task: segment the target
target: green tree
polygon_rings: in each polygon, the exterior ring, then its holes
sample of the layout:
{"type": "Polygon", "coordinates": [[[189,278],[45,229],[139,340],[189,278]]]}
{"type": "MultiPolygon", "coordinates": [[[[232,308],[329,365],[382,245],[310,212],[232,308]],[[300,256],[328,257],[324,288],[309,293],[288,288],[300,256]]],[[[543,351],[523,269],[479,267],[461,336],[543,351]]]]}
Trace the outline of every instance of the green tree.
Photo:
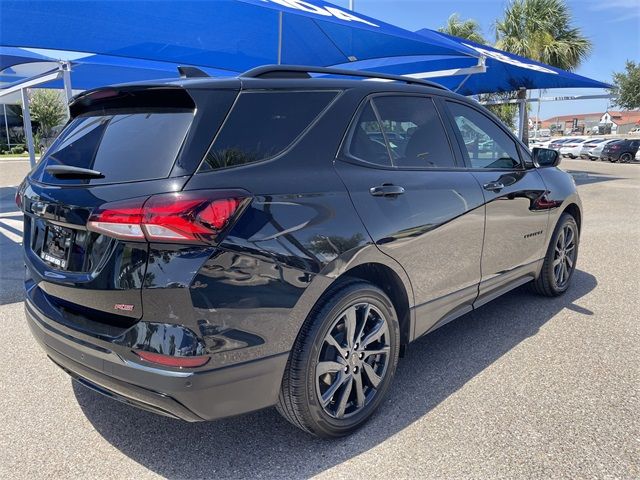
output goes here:
{"type": "MultiPolygon", "coordinates": [[[[458,13],[453,13],[448,19],[447,24],[438,29],[437,31],[482,44],[488,43],[482,34],[479,23],[473,19],[461,19],[458,13]]],[[[487,105],[487,107],[511,129],[515,129],[515,117],[517,110],[517,105],[513,104],[499,104],[497,105],[487,105]]],[[[479,101],[487,101],[500,99],[504,100],[513,98],[514,94],[508,93],[485,94],[477,96],[479,101]]]]}
{"type": "MultiPolygon", "coordinates": [[[[589,54],[592,47],[591,42],[584,36],[579,28],[573,26],[571,13],[564,0],[512,0],[505,10],[504,17],[496,22],[496,47],[522,56],[566,70],[574,70],[589,54]]],[[[517,94],[519,99],[526,99],[526,90],[520,90],[517,94]]],[[[528,129],[525,128],[524,142],[528,141],[528,129]]],[[[528,122],[527,115],[525,108],[525,126],[528,122]]]]}
{"type": "Polygon", "coordinates": [[[454,13],[448,17],[447,24],[437,30],[437,31],[461,38],[467,39],[477,43],[483,44],[487,43],[482,34],[479,23],[473,19],[467,19],[465,20],[461,19],[458,13],[454,13]]]}
{"type": "Polygon", "coordinates": [[[33,119],[39,126],[39,134],[45,136],[49,134],[52,128],[64,121],[67,115],[67,109],[58,92],[59,91],[48,89],[36,89],[31,91],[30,96],[30,112],[33,119]]]}
{"type": "Polygon", "coordinates": [[[615,105],[627,110],[631,110],[640,108],[640,63],[628,60],[625,67],[626,72],[613,73],[613,81],[614,87],[611,92],[615,98],[614,101],[615,105]]]}

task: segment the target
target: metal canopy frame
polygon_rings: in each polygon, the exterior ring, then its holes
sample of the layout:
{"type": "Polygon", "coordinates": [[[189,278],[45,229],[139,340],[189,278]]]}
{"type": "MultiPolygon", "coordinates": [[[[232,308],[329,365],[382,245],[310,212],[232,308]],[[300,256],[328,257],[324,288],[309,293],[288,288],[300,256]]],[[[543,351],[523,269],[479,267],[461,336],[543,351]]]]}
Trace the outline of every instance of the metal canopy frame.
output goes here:
{"type": "Polygon", "coordinates": [[[583,95],[563,96],[545,97],[517,99],[491,100],[483,101],[478,103],[485,105],[518,104],[518,110],[519,122],[518,126],[519,132],[519,136],[522,140],[524,136],[524,131],[525,127],[524,122],[524,114],[526,106],[526,103],[532,103],[537,102],[538,106],[538,111],[536,123],[534,131],[537,137],[540,103],[542,102],[576,100],[603,99],[610,99],[615,97],[610,94],[596,94],[594,95],[583,95]]]}
{"type": "Polygon", "coordinates": [[[62,78],[63,82],[65,95],[68,104],[73,96],[72,92],[70,72],[71,72],[71,63],[67,61],[60,61],[55,69],[31,77],[0,90],[0,97],[5,96],[20,91],[21,95],[23,114],[23,124],[28,153],[31,166],[35,166],[35,148],[32,129],[30,109],[30,103],[27,89],[35,86],[44,84],[62,78]]]}

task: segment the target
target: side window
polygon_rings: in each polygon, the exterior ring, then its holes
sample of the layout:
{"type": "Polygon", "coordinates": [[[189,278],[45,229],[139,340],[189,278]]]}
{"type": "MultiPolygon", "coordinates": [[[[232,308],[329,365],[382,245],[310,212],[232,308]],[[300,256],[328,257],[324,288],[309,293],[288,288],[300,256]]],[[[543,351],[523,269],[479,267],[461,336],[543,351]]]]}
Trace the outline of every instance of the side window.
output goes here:
{"type": "Polygon", "coordinates": [[[349,151],[351,155],[366,161],[382,165],[391,165],[400,168],[455,168],[455,162],[444,127],[432,100],[428,98],[409,96],[385,96],[374,98],[371,103],[363,110],[352,134],[349,151]],[[376,112],[380,121],[376,120],[376,112]]]}
{"type": "Polygon", "coordinates": [[[378,112],[389,147],[394,165],[398,167],[412,168],[455,168],[455,162],[444,127],[432,99],[423,97],[403,96],[376,97],[373,102],[378,112]]]}
{"type": "Polygon", "coordinates": [[[276,156],[289,147],[329,104],[338,93],[334,91],[291,91],[281,92],[245,92],[241,94],[213,144],[206,155],[200,171],[225,168],[257,162],[276,156]]]}
{"type": "Polygon", "coordinates": [[[380,124],[369,101],[368,101],[353,128],[350,138],[348,153],[354,157],[369,163],[384,166],[391,166],[390,158],[380,124]]]}
{"type": "Polygon", "coordinates": [[[463,140],[472,168],[511,169],[520,167],[521,163],[518,156],[518,150],[515,143],[493,120],[474,109],[455,102],[446,102],[463,140]]]}

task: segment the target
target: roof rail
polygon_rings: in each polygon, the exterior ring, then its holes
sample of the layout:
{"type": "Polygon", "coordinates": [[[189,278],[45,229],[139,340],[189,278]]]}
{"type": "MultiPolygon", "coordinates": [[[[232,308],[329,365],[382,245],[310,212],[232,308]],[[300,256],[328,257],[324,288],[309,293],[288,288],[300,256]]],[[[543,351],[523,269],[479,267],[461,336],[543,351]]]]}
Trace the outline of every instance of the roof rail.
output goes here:
{"type": "Polygon", "coordinates": [[[312,73],[358,77],[383,80],[404,82],[410,84],[416,84],[446,90],[447,88],[439,84],[427,80],[400,75],[387,74],[367,71],[342,69],[327,67],[284,65],[266,65],[257,67],[240,74],[241,78],[310,78],[312,73]]]}

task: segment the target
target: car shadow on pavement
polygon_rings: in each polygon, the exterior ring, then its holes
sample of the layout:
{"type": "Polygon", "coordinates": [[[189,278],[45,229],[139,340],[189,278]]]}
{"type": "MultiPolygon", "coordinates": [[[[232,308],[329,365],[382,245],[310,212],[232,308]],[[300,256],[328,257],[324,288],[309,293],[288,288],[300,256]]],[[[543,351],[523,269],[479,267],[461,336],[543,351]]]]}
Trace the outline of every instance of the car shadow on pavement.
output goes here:
{"type": "Polygon", "coordinates": [[[576,185],[582,185],[601,182],[617,180],[624,180],[624,177],[619,177],[606,174],[575,170],[567,170],[567,173],[570,173],[574,179],[576,185]]]}
{"type": "Polygon", "coordinates": [[[544,324],[565,308],[583,315],[594,315],[590,310],[574,305],[576,301],[593,290],[597,284],[596,277],[576,269],[571,289],[563,296],[549,299],[534,295],[525,285],[420,339],[410,345],[406,357],[402,359],[390,393],[378,412],[366,426],[351,437],[335,440],[321,440],[301,432],[281,418],[273,408],[220,421],[193,424],[154,415],[108,399],[74,382],[73,387],[76,398],[86,417],[107,441],[136,462],[165,477],[194,478],[211,477],[234,478],[255,476],[296,478],[313,476],[372,448],[424,416],[490,365],[523,341],[535,335],[544,324]]]}
{"type": "Polygon", "coordinates": [[[24,272],[21,241],[22,242],[23,215],[15,204],[16,187],[0,187],[0,305],[14,303],[24,300],[23,289],[24,272]]]}

